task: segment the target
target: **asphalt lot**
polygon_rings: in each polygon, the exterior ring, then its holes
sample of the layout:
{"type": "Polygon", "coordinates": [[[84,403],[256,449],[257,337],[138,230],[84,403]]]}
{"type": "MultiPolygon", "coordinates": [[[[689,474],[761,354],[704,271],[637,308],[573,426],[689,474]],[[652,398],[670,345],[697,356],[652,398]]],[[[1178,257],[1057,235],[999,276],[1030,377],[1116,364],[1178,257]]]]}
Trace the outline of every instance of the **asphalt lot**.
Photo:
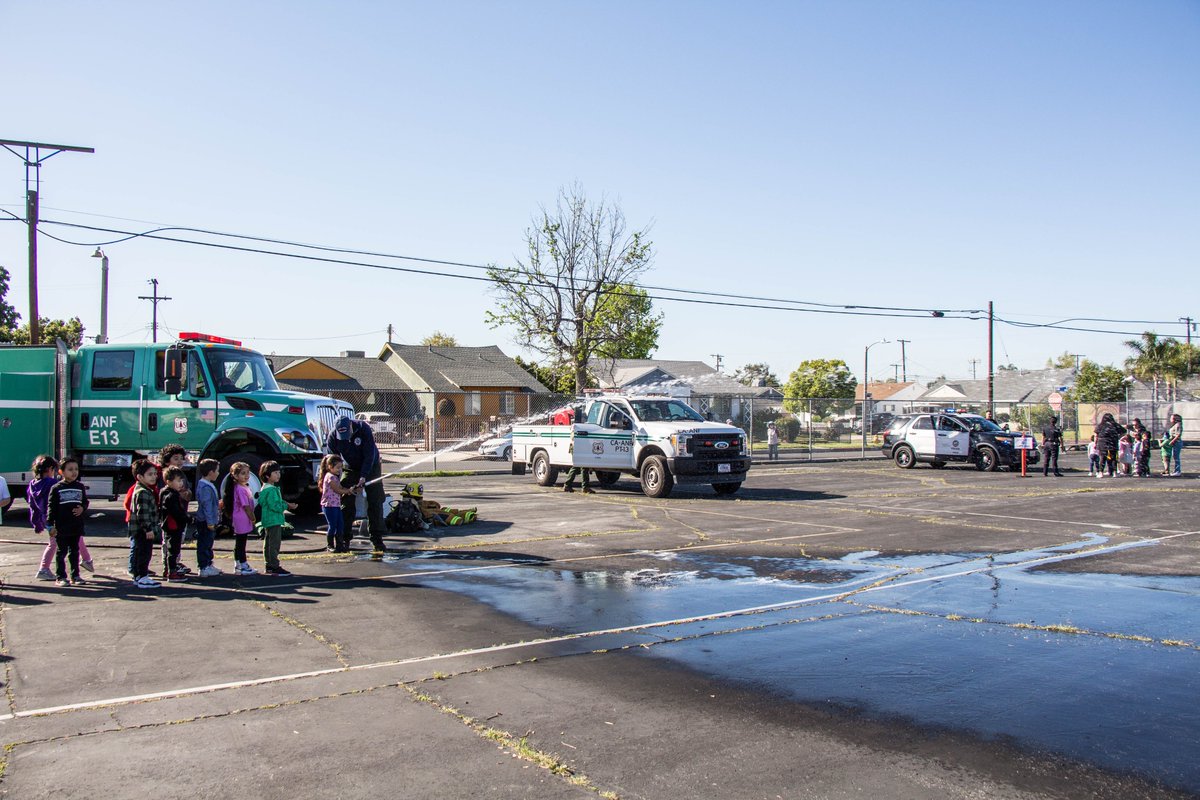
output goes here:
{"type": "MultiPolygon", "coordinates": [[[[481,522],[433,538],[392,536],[384,557],[325,555],[323,534],[304,532],[284,543],[291,578],[233,577],[134,591],[123,574],[127,550],[116,504],[98,503],[88,531],[98,574],[84,586],[66,589],[32,579],[41,550],[18,513],[0,531],[4,681],[9,708],[0,719],[5,758],[0,793],[7,797],[378,797],[912,797],[1177,797],[1199,793],[1200,657],[1197,497],[1195,478],[1097,480],[1074,468],[1060,479],[958,469],[905,471],[874,461],[757,468],[737,498],[718,498],[709,490],[679,491],[667,501],[644,498],[631,480],[590,496],[538,488],[530,478],[500,474],[423,480],[427,495],[453,506],[479,506],[481,522]]],[[[221,540],[216,565],[231,571],[230,541],[221,540]]]]}

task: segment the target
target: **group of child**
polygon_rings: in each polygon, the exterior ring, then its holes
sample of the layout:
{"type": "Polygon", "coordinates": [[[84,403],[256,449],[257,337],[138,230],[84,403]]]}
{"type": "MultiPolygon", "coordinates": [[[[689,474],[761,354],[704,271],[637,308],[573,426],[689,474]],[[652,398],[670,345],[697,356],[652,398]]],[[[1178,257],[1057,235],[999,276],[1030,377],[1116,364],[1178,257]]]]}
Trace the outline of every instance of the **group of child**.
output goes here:
{"type": "MultiPolygon", "coordinates": [[[[279,559],[285,512],[297,506],[284,500],[279,487],[283,467],[276,461],[263,462],[257,474],[263,486],[256,496],[250,489],[251,466],[243,461],[232,464],[222,499],[216,486],[220,465],[215,459],[203,459],[197,466],[198,479],[194,495],[182,467],[187,453],[180,445],[169,445],[160,452],[159,465],[148,459],[136,461],[132,467],[133,484],[124,500],[129,541],[128,574],[140,589],[161,586],[150,566],[155,544],[161,544],[163,580],[185,581],[193,572],[180,558],[185,533],[192,524],[196,542],[198,577],[216,577],[223,573],[213,565],[213,547],[218,526],[227,524],[234,538],[235,574],[257,575],[247,560],[247,541],[256,530],[261,532],[266,575],[288,576],[279,559]],[[188,511],[194,497],[197,506],[194,513],[188,511]]],[[[72,456],[58,462],[48,454],[36,458],[26,496],[35,533],[49,536],[36,577],[40,580],[54,580],[60,587],[84,583],[79,568],[94,573],[93,559],[84,542],[85,514],[89,504],[85,485],[79,481],[80,462],[72,456]]],[[[341,486],[340,478],[345,464],[339,456],[327,455],[322,461],[319,481],[322,507],[329,525],[327,541],[330,552],[349,552],[349,540],[341,508],[341,498],[358,490],[341,486]]]]}
{"type": "Polygon", "coordinates": [[[1149,430],[1139,424],[1127,431],[1118,439],[1115,453],[1110,452],[1107,461],[1098,447],[1096,434],[1093,433],[1088,445],[1089,467],[1089,476],[1104,477],[1148,477],[1152,475],[1150,464],[1153,451],[1159,448],[1162,462],[1162,476],[1179,475],[1171,470],[1172,445],[1165,434],[1161,443],[1154,440],[1149,430]]]}

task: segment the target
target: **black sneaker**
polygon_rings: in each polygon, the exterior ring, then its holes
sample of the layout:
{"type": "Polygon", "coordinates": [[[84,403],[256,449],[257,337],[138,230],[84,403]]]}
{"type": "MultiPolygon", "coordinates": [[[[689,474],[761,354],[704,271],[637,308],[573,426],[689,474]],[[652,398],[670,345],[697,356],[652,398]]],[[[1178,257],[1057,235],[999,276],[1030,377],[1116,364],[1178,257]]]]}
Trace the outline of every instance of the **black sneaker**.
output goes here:
{"type": "Polygon", "coordinates": [[[582,493],[589,494],[595,494],[595,491],[589,487],[585,487],[582,489],[582,493]]]}
{"type": "Polygon", "coordinates": [[[574,492],[574,488],[571,485],[567,484],[568,485],[564,485],[563,490],[564,492],[569,493],[574,492]]]}
{"type": "Polygon", "coordinates": [[[277,576],[290,576],[294,574],[284,568],[280,567],[274,571],[269,574],[277,576]]]}

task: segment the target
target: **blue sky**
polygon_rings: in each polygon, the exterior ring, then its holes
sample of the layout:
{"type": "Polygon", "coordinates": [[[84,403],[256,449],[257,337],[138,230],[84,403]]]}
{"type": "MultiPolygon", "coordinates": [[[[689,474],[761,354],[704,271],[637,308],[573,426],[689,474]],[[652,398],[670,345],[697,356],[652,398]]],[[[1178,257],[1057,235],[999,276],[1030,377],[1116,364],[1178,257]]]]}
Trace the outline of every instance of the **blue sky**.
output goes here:
{"type": "MultiPolygon", "coordinates": [[[[1200,234],[1200,2],[367,3],[272,2],[186,4],[117,1],[0,4],[0,23],[8,33],[0,62],[8,81],[0,137],[94,146],[95,155],[58,155],[43,168],[42,218],[134,230],[169,224],[472,263],[509,263],[534,212],[570,182],[619,202],[633,226],[651,225],[657,256],[648,284],[842,304],[973,309],[993,301],[1001,318],[1040,323],[1076,316],[1162,321],[1197,315],[1200,234]]],[[[111,260],[110,339],[148,338],[147,278],[160,278],[165,324],[240,338],[268,353],[321,353],[378,348],[389,322],[406,343],[439,329],[470,345],[496,344],[515,354],[510,332],[483,323],[493,299],[477,283],[294,261],[141,239],[104,246],[111,260]]],[[[986,366],[986,324],[974,320],[847,317],[658,303],[666,318],[659,353],[663,358],[768,362],[781,378],[806,358],[843,358],[859,374],[865,344],[906,338],[909,375],[970,377],[972,358],[986,366]]],[[[41,239],[40,298],[43,315],[80,315],[92,335],[98,331],[99,269],[91,248],[41,239]]],[[[1119,364],[1125,336],[1000,326],[996,328],[996,362],[1036,368],[1063,350],[1119,364]]],[[[0,262],[15,274],[10,298],[26,316],[25,230],[16,222],[0,222],[0,262]]],[[[22,214],[24,185],[20,159],[0,151],[0,208],[22,214]]],[[[871,350],[872,377],[889,377],[901,353],[894,343],[871,350]]],[[[88,244],[115,236],[46,225],[46,232],[88,244]]],[[[1182,335],[1179,324],[1112,326],[1182,335]]]]}

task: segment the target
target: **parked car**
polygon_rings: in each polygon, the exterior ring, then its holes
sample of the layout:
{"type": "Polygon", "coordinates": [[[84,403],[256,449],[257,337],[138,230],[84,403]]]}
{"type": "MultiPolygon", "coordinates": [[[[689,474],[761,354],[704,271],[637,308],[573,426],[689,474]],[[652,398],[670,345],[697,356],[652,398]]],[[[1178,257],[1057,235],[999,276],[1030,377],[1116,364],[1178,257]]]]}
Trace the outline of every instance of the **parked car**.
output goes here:
{"type": "Polygon", "coordinates": [[[512,445],[513,435],[511,431],[503,435],[487,440],[478,448],[479,455],[488,458],[494,458],[504,460],[511,460],[512,456],[512,445]]]}
{"type": "MultiPolygon", "coordinates": [[[[952,462],[973,463],[980,471],[993,471],[1002,466],[1012,467],[1021,464],[1021,451],[1015,447],[1015,440],[1025,434],[1008,431],[979,415],[942,413],[918,413],[899,415],[884,433],[882,445],[883,452],[899,467],[905,469],[911,468],[919,462],[929,463],[933,468],[941,468],[952,462]]],[[[1038,464],[1039,454],[1034,440],[1034,449],[1028,451],[1027,464],[1038,464]]]]}
{"type": "Polygon", "coordinates": [[[370,426],[375,439],[379,444],[391,444],[399,442],[399,430],[396,420],[389,414],[385,412],[361,412],[355,415],[356,419],[367,422],[370,426]]]}

